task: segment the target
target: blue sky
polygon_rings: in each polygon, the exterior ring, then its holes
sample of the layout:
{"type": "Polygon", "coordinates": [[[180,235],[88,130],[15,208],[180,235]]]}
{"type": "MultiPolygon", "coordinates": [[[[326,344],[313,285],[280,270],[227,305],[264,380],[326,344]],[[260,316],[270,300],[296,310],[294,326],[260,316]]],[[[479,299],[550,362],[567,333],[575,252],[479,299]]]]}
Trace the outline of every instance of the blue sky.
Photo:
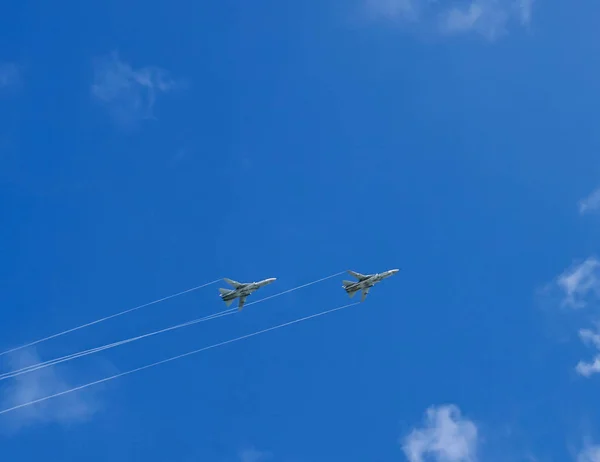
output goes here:
{"type": "MultiPolygon", "coordinates": [[[[278,281],[251,296],[253,301],[348,269],[369,273],[400,267],[403,271],[375,287],[364,304],[198,354],[0,415],[2,460],[226,462],[376,461],[495,462],[507,460],[599,462],[600,266],[598,242],[600,191],[599,73],[596,68],[598,4],[520,0],[404,0],[205,2],[36,2],[27,0],[5,6],[0,22],[0,351],[226,276],[243,282],[276,276],[278,281]]],[[[349,303],[338,276],[244,309],[241,313],[180,329],[0,382],[0,406],[4,409],[233,338],[349,303]]],[[[2,357],[3,372],[178,324],[223,310],[216,284],[2,357]]]]}

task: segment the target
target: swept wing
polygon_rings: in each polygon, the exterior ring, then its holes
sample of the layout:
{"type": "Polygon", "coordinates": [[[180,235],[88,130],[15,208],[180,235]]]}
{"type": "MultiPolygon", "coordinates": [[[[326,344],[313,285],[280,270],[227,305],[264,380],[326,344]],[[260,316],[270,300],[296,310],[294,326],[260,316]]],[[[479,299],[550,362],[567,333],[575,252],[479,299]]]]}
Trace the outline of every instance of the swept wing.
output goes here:
{"type": "Polygon", "coordinates": [[[243,285],[246,285],[228,278],[224,278],[223,280],[233,287],[235,288],[239,288],[245,286],[243,285]]]}
{"type": "Polygon", "coordinates": [[[350,270],[347,271],[347,272],[354,277],[360,281],[361,281],[368,278],[370,276],[368,275],[364,275],[360,273],[350,270]]]}
{"type": "Polygon", "coordinates": [[[371,287],[367,287],[363,289],[362,288],[362,293],[361,302],[365,302],[364,301],[369,292],[370,288],[371,287]]]}

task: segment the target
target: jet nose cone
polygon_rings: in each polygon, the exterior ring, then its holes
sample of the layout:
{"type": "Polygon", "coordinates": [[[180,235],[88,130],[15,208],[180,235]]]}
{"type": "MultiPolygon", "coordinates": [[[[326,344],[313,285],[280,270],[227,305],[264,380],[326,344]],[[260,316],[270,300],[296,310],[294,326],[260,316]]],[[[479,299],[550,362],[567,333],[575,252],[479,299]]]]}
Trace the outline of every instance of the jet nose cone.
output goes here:
{"type": "Polygon", "coordinates": [[[264,281],[267,283],[271,283],[275,281],[277,279],[275,278],[269,278],[264,281]]]}
{"type": "Polygon", "coordinates": [[[400,271],[398,270],[400,269],[393,269],[389,271],[390,274],[394,274],[400,271]]]}

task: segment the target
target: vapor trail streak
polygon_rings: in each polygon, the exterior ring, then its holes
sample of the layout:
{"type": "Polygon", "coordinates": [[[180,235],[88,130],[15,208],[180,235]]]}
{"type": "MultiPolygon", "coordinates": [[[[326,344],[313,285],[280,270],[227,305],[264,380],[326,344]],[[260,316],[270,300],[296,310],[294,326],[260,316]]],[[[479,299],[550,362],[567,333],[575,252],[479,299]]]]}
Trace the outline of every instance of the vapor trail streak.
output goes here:
{"type": "Polygon", "coordinates": [[[83,385],[22,404],[0,411],[0,415],[25,407],[78,391],[99,384],[106,382],[147,369],[195,354],[222,346],[265,333],[271,331],[308,320],[350,307],[358,304],[359,302],[349,304],[339,307],[301,318],[249,334],[225,341],[160,361],[144,366],[83,385]]]}
{"type": "Polygon", "coordinates": [[[18,370],[0,374],[0,381],[15,377],[41,369],[99,352],[139,340],[145,338],[176,329],[222,317],[227,315],[234,314],[235,309],[231,309],[188,322],[131,338],[86,350],[54,359],[28,366],[18,370]]]}
{"type": "Polygon", "coordinates": [[[57,333],[35,341],[5,351],[0,353],[1,356],[38,344],[58,337],[105,321],[140,309],[145,307],[165,301],[182,295],[208,286],[217,283],[221,279],[218,279],[211,282],[195,287],[186,290],[151,302],[111,315],[64,331],[57,333]]]}
{"type": "MultiPolygon", "coordinates": [[[[15,377],[38,370],[75,359],[93,354],[139,340],[160,334],[214,319],[224,316],[235,314],[236,308],[232,308],[217,313],[166,328],[131,338],[86,350],[50,360],[24,367],[18,370],[0,374],[0,381],[15,377]]],[[[318,283],[344,273],[340,272],[278,293],[252,302],[245,305],[245,307],[266,301],[274,298],[318,283]]]]}
{"type": "Polygon", "coordinates": [[[246,307],[251,305],[271,299],[288,293],[316,284],[340,275],[345,273],[345,271],[342,271],[331,275],[311,282],[279,293],[275,294],[253,302],[249,303],[245,305],[246,307]]]}

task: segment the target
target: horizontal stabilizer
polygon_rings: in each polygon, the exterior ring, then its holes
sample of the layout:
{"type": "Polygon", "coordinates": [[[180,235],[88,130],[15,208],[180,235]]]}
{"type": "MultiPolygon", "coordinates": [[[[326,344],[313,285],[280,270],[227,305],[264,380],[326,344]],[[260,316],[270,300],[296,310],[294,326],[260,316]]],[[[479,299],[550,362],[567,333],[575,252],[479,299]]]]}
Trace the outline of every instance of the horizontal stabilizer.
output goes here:
{"type": "Polygon", "coordinates": [[[349,286],[356,283],[355,281],[343,280],[342,282],[345,287],[349,286]]]}
{"type": "Polygon", "coordinates": [[[232,303],[235,300],[233,299],[225,301],[226,306],[229,307],[232,303]]]}
{"type": "Polygon", "coordinates": [[[357,292],[358,291],[355,291],[351,292],[347,292],[350,298],[352,298],[357,292]]]}
{"type": "Polygon", "coordinates": [[[236,288],[243,286],[244,284],[238,282],[228,278],[224,278],[224,281],[231,285],[232,286],[236,288]]]}
{"type": "Polygon", "coordinates": [[[222,288],[220,288],[218,289],[221,295],[225,295],[231,292],[231,290],[222,288]]]}

